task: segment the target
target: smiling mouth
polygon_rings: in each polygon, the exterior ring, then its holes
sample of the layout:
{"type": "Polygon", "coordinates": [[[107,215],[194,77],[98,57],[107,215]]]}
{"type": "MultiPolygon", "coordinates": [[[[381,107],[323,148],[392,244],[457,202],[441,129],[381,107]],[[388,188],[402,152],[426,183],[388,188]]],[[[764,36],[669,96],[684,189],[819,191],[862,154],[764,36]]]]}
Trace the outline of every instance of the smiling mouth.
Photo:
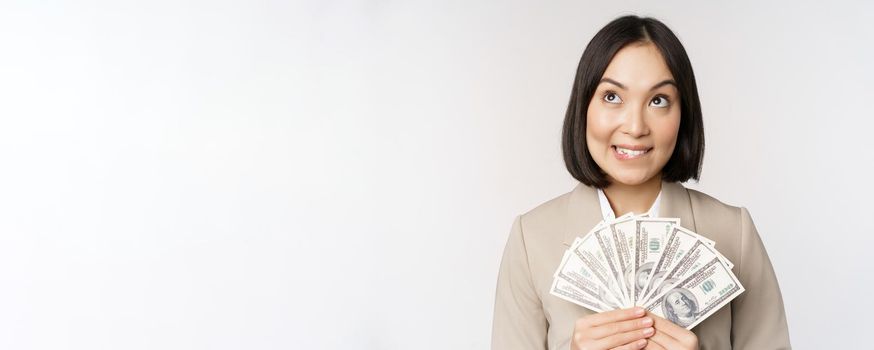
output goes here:
{"type": "Polygon", "coordinates": [[[626,148],[614,145],[610,147],[612,147],[615,153],[619,156],[624,159],[630,159],[640,157],[650,152],[653,148],[640,147],[626,148]]]}

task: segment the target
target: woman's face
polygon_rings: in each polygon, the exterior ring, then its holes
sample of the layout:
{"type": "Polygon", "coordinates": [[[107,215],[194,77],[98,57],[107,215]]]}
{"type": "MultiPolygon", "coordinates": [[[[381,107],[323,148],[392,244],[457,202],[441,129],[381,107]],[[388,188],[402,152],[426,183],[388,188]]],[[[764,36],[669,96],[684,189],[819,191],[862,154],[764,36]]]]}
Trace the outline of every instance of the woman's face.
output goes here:
{"type": "Polygon", "coordinates": [[[628,185],[639,185],[659,174],[671,156],[675,147],[680,123],[680,98],[673,76],[657,48],[651,43],[635,43],[627,46],[618,51],[608,66],[588,107],[586,141],[590,154],[612,183],[617,182],[628,185]]]}

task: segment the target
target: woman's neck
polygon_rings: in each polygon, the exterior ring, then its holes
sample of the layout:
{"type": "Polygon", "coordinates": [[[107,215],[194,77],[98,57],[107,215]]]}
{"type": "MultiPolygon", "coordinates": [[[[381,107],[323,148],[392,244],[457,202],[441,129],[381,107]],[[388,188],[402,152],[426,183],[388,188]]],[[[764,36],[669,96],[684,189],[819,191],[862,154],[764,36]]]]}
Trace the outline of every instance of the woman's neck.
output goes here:
{"type": "Polygon", "coordinates": [[[608,200],[613,211],[617,217],[625,214],[631,212],[638,214],[645,213],[650,209],[661,191],[661,176],[658,174],[645,182],[637,185],[627,185],[611,179],[611,185],[603,189],[603,191],[608,200]]]}

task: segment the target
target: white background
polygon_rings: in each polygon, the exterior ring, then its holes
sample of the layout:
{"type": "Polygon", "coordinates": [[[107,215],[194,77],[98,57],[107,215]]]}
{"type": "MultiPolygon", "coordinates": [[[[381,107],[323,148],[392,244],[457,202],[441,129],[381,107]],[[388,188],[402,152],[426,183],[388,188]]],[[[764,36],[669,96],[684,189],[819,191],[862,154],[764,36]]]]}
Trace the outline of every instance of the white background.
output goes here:
{"type": "Polygon", "coordinates": [[[793,344],[799,349],[849,348],[868,342],[872,307],[872,167],[874,82],[874,6],[858,1],[825,5],[744,3],[701,5],[697,2],[467,1],[314,1],[290,4],[267,1],[3,1],[0,12],[0,349],[487,349],[497,266],[513,217],[574,187],[560,157],[560,128],[580,54],[595,32],[615,17],[629,13],[655,16],[670,26],[685,44],[696,74],[705,117],[707,149],[701,182],[688,184],[731,204],[749,207],[774,264],[783,290],[793,344]]]}

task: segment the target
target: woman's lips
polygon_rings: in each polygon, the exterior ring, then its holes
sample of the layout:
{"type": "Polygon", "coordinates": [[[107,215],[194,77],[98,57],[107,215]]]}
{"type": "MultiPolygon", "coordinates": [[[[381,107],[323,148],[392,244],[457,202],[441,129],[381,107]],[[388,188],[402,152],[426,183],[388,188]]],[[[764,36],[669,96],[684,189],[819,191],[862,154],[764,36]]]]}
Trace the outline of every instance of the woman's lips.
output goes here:
{"type": "Polygon", "coordinates": [[[645,156],[649,154],[653,147],[640,146],[624,145],[611,145],[615,157],[620,160],[627,160],[640,158],[645,156]]]}

